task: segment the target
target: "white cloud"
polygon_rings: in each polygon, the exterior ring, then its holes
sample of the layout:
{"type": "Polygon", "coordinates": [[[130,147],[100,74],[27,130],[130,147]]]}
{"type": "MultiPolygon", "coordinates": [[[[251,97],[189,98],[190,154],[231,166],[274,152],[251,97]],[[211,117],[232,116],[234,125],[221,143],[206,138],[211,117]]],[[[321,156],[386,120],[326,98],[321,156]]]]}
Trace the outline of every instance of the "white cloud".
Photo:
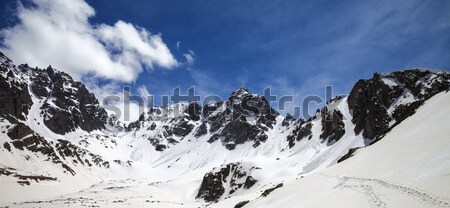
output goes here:
{"type": "Polygon", "coordinates": [[[194,51],[190,50],[188,50],[188,52],[189,53],[183,54],[186,59],[186,61],[188,64],[192,64],[194,63],[194,59],[195,55],[194,51]]]}
{"type": "Polygon", "coordinates": [[[181,44],[181,41],[177,41],[176,44],[177,49],[179,49],[181,44]]]}
{"type": "Polygon", "coordinates": [[[146,86],[144,85],[141,86],[137,89],[139,96],[144,97],[142,98],[147,98],[152,95],[148,92],[148,91],[146,86]]]}
{"type": "Polygon", "coordinates": [[[59,0],[32,0],[36,7],[24,7],[19,2],[18,13],[19,23],[13,27],[4,29],[0,32],[4,47],[0,49],[17,63],[27,63],[33,66],[45,67],[51,65],[56,68],[67,72],[78,79],[87,74],[92,74],[99,77],[128,82],[134,81],[143,70],[143,66],[150,69],[156,66],[164,68],[172,68],[178,66],[178,63],[162,39],[160,34],[150,34],[147,30],[119,20],[112,26],[104,24],[97,25],[91,25],[88,20],[95,15],[94,9],[83,0],[73,0],[69,1],[59,0]]]}

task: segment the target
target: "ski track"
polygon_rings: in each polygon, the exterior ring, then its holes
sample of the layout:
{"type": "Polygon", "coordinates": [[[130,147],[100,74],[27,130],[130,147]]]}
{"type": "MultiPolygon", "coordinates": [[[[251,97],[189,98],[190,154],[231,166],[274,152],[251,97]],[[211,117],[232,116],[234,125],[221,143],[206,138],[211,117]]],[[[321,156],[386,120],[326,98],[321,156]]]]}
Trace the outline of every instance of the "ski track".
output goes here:
{"type": "Polygon", "coordinates": [[[420,190],[409,187],[394,184],[388,182],[384,180],[373,178],[369,178],[351,177],[346,176],[342,177],[338,177],[339,183],[334,188],[346,189],[350,189],[357,192],[364,194],[367,198],[369,203],[374,207],[380,208],[384,208],[389,207],[386,198],[388,194],[384,193],[379,188],[387,189],[387,191],[393,191],[407,196],[415,199],[421,203],[429,207],[450,208],[450,203],[432,195],[420,190]]]}

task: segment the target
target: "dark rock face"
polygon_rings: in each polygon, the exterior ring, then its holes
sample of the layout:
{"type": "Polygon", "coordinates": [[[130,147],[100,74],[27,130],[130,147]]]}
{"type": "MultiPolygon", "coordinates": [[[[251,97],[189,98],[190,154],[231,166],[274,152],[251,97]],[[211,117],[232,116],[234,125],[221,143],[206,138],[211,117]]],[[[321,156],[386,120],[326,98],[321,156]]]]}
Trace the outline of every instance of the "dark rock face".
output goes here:
{"type": "Polygon", "coordinates": [[[195,137],[199,137],[203,135],[207,134],[207,128],[206,123],[202,123],[198,128],[195,134],[195,137]]]}
{"type": "Polygon", "coordinates": [[[418,108],[423,104],[425,100],[420,100],[404,105],[398,106],[393,113],[392,117],[397,121],[397,123],[401,122],[402,121],[408,117],[414,114],[417,109],[418,108]]]}
{"type": "Polygon", "coordinates": [[[200,119],[202,109],[200,105],[196,102],[193,102],[188,105],[189,106],[185,109],[184,113],[187,114],[189,119],[195,121],[201,120],[200,119]]]}
{"type": "Polygon", "coordinates": [[[168,147],[166,145],[158,144],[156,144],[155,149],[157,151],[162,151],[166,149],[168,147]]]}
{"type": "Polygon", "coordinates": [[[154,123],[153,122],[151,126],[150,126],[148,130],[152,130],[151,131],[156,129],[156,124],[154,123]]]}
{"type": "Polygon", "coordinates": [[[254,148],[269,139],[266,133],[276,122],[276,118],[279,114],[273,109],[263,97],[250,93],[245,89],[241,88],[232,93],[228,100],[215,103],[209,103],[202,108],[198,103],[194,102],[187,104],[179,104],[167,105],[150,109],[148,113],[142,114],[138,121],[132,122],[125,128],[129,131],[138,131],[143,128],[154,131],[151,136],[147,138],[158,151],[163,151],[171,146],[171,144],[175,144],[182,140],[187,136],[192,135],[198,138],[211,132],[212,136],[206,140],[211,143],[220,140],[225,148],[232,151],[238,145],[247,142],[253,142],[254,148]],[[154,125],[154,121],[159,121],[158,126],[154,125]]]}
{"type": "Polygon", "coordinates": [[[136,121],[132,122],[126,127],[127,131],[139,130],[141,127],[141,122],[139,121],[136,121]]]}
{"type": "Polygon", "coordinates": [[[41,108],[44,119],[44,123],[49,129],[58,134],[64,134],[74,130],[78,127],[86,131],[91,131],[104,128],[107,116],[106,111],[99,105],[98,101],[93,94],[89,92],[83,84],[79,82],[75,82],[68,74],[55,70],[50,67],[46,69],[31,68],[25,64],[15,67],[7,57],[0,53],[0,73],[6,74],[6,77],[0,76],[0,116],[4,117],[12,123],[17,123],[16,120],[24,120],[33,103],[29,91],[44,103],[41,108]]]}
{"type": "Polygon", "coordinates": [[[252,177],[253,176],[248,176],[245,181],[244,186],[245,189],[249,189],[250,188],[255,184],[256,184],[257,180],[252,177]]]}
{"type": "Polygon", "coordinates": [[[224,178],[228,177],[229,172],[225,172],[228,170],[223,170],[223,173],[221,172],[215,174],[213,173],[209,173],[204,176],[201,185],[200,189],[196,197],[197,198],[202,198],[206,201],[209,202],[218,200],[224,193],[225,192],[225,188],[224,188],[222,183],[223,183],[224,178]]]}
{"type": "Polygon", "coordinates": [[[352,89],[348,98],[349,109],[353,112],[353,117],[352,121],[355,125],[355,133],[358,134],[362,132],[364,138],[373,139],[384,133],[389,129],[391,121],[399,122],[400,115],[408,115],[413,110],[410,108],[417,108],[418,104],[395,104],[398,100],[406,97],[410,97],[417,101],[423,101],[442,91],[448,90],[450,86],[450,74],[442,72],[435,72],[420,70],[407,70],[384,74],[375,73],[372,79],[366,80],[359,80],[352,89]],[[397,112],[392,115],[387,110],[391,108],[397,112]],[[409,107],[404,105],[410,105],[409,107]]]}
{"type": "Polygon", "coordinates": [[[26,125],[22,123],[17,123],[12,129],[11,128],[7,134],[12,140],[18,140],[23,138],[24,137],[34,133],[34,131],[32,130],[26,125]]]}
{"type": "Polygon", "coordinates": [[[250,170],[246,170],[240,163],[231,163],[214,169],[206,174],[203,178],[199,191],[196,198],[201,198],[208,202],[216,201],[222,197],[225,193],[225,191],[228,191],[228,194],[232,194],[238,189],[242,188],[246,189],[250,188],[258,181],[249,175],[249,171],[252,171],[256,167],[252,167],[250,170]],[[231,188],[228,190],[225,189],[224,184],[227,184],[231,188]]]}
{"type": "Polygon", "coordinates": [[[204,118],[208,117],[222,106],[223,102],[215,102],[217,103],[208,104],[203,107],[202,111],[202,115],[204,118]]]}
{"type": "Polygon", "coordinates": [[[375,78],[371,80],[361,80],[356,83],[349,96],[348,101],[349,107],[353,112],[353,123],[355,123],[355,133],[359,134],[362,130],[364,138],[373,139],[378,135],[385,131],[388,127],[389,121],[389,117],[385,106],[389,106],[392,104],[394,97],[399,97],[401,92],[396,91],[396,94],[390,93],[390,89],[388,85],[383,84],[378,75],[373,77],[375,78]]]}
{"type": "Polygon", "coordinates": [[[172,130],[173,134],[181,136],[187,136],[192,130],[195,126],[193,124],[189,124],[189,122],[187,121],[182,121],[175,125],[175,126],[172,130]]]}
{"type": "Polygon", "coordinates": [[[99,129],[103,129],[107,119],[107,112],[100,106],[98,101],[93,94],[89,92],[83,84],[79,82],[75,82],[69,75],[63,72],[57,71],[50,67],[45,70],[35,70],[37,82],[33,83],[32,90],[34,94],[42,98],[46,96],[46,102],[41,108],[44,113],[44,124],[55,133],[62,134],[73,131],[78,127],[88,132],[99,129]]]}
{"type": "Polygon", "coordinates": [[[254,145],[258,146],[261,142],[265,142],[267,139],[267,135],[257,126],[252,125],[244,121],[236,120],[235,120],[225,125],[225,126],[222,131],[221,130],[220,136],[224,137],[223,142],[228,143],[232,142],[235,144],[242,144],[248,140],[254,141],[254,145]]]}
{"type": "Polygon", "coordinates": [[[296,141],[299,141],[305,138],[311,139],[312,135],[311,129],[312,127],[311,121],[305,122],[302,120],[300,120],[296,127],[293,131],[287,138],[287,139],[289,143],[289,148],[292,148],[295,144],[296,141]]]}
{"type": "Polygon", "coordinates": [[[291,116],[288,112],[285,118],[284,118],[282,122],[282,126],[287,126],[293,122],[294,120],[295,122],[295,118],[291,116]]]}
{"type": "Polygon", "coordinates": [[[4,148],[10,152],[11,152],[11,145],[7,142],[6,141],[3,145],[4,148]]]}
{"type": "MultiPolygon", "coordinates": [[[[345,133],[345,125],[343,121],[345,119],[343,115],[337,107],[342,101],[343,97],[337,96],[327,101],[325,106],[321,110],[317,109],[316,114],[312,117],[305,121],[301,119],[294,123],[293,122],[294,130],[287,137],[289,148],[295,147],[296,142],[300,141],[305,138],[311,139],[313,135],[312,134],[313,121],[318,121],[320,118],[320,124],[322,129],[322,133],[320,134],[320,138],[322,141],[326,141],[328,145],[330,145],[342,138],[345,133]]],[[[317,123],[313,124],[317,126],[317,123]]]]}
{"type": "Polygon", "coordinates": [[[326,106],[321,110],[322,118],[322,133],[319,138],[326,140],[327,138],[328,142],[334,141],[338,141],[345,133],[345,126],[343,120],[344,119],[342,113],[338,110],[328,111],[328,109],[326,106]]]}
{"type": "Polygon", "coordinates": [[[15,123],[19,120],[25,120],[24,114],[27,115],[29,110],[33,104],[30,95],[28,91],[28,85],[22,80],[17,80],[15,74],[17,73],[14,68],[12,61],[10,60],[0,52],[0,116],[5,118],[11,123],[15,123]],[[1,75],[7,75],[4,77],[1,75]]]}
{"type": "Polygon", "coordinates": [[[204,119],[210,126],[210,132],[215,134],[207,142],[214,142],[220,138],[224,146],[231,150],[237,145],[242,144],[248,141],[252,141],[254,148],[258,146],[268,138],[265,132],[276,123],[276,117],[280,115],[272,108],[264,97],[249,93],[247,89],[241,88],[232,93],[228,100],[223,103],[212,106],[205,106],[204,108],[203,115],[208,115],[204,119]],[[215,114],[210,113],[215,111],[215,114]]]}

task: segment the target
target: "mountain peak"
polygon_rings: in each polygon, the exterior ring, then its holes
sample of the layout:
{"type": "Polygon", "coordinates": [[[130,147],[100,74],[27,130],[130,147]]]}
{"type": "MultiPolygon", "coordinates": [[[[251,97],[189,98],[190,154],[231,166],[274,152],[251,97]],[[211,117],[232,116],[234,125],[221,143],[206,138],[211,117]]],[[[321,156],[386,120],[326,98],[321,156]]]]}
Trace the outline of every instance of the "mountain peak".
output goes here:
{"type": "Polygon", "coordinates": [[[246,94],[250,94],[250,92],[247,88],[241,87],[232,92],[231,97],[239,97],[246,94]]]}

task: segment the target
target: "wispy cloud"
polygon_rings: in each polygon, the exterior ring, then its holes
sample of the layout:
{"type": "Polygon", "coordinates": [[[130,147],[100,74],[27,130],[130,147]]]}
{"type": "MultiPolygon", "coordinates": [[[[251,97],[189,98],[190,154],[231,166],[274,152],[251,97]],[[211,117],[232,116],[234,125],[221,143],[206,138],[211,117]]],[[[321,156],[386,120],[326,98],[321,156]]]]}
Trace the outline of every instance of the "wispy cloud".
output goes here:
{"type": "Polygon", "coordinates": [[[193,64],[194,63],[194,59],[195,55],[194,51],[190,50],[188,50],[188,53],[183,54],[185,58],[187,63],[189,64],[193,64]]]}
{"type": "Polygon", "coordinates": [[[151,96],[150,92],[148,91],[146,86],[145,85],[141,85],[137,90],[139,95],[140,96],[144,98],[146,98],[150,96],[151,96]]]}

